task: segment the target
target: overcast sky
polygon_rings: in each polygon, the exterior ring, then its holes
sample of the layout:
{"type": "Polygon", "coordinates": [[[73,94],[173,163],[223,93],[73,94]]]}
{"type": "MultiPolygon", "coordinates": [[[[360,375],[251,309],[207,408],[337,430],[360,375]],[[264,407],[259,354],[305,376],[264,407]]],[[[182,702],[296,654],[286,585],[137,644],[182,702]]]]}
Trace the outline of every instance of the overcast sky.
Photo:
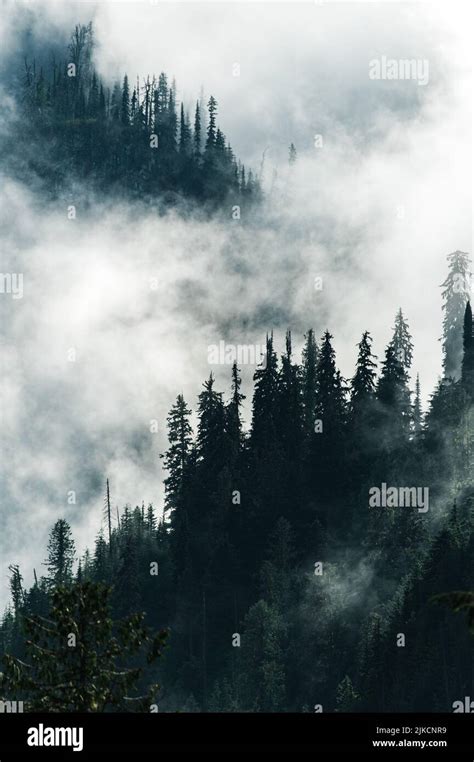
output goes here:
{"type": "MultiPolygon", "coordinates": [[[[24,298],[0,295],[2,321],[0,603],[7,602],[7,564],[18,562],[28,583],[34,565],[41,574],[48,531],[58,517],[69,519],[81,552],[100,528],[104,482],[110,477],[113,504],[163,503],[162,476],[159,454],[165,446],[165,415],[177,393],[183,392],[193,408],[202,381],[209,373],[208,346],[222,340],[234,344],[263,343],[266,330],[273,329],[281,352],[285,328],[292,327],[297,351],[308,328],[331,329],[342,374],[351,376],[361,332],[371,330],[376,353],[382,358],[398,306],[403,306],[415,343],[413,372],[419,371],[426,401],[440,373],[441,302],[439,285],[446,274],[446,255],[455,249],[471,252],[469,64],[465,4],[339,3],[48,3],[32,0],[24,3],[3,3],[0,23],[2,130],[9,128],[8,83],[22,61],[24,43],[40,57],[66,42],[74,24],[94,19],[97,69],[110,80],[165,71],[177,80],[178,96],[191,111],[201,90],[218,98],[220,123],[238,156],[257,171],[266,148],[264,183],[268,191],[274,170],[278,173],[271,205],[262,218],[217,223],[156,217],[147,210],[103,198],[70,222],[63,207],[39,199],[32,182],[26,188],[12,178],[0,177],[0,271],[24,273],[24,298]],[[428,61],[429,82],[369,79],[370,60],[383,58],[428,61]],[[287,164],[289,142],[297,146],[298,160],[290,177],[287,164]],[[323,291],[315,291],[314,278],[323,277],[323,291]],[[76,505],[66,503],[70,490],[76,491],[76,505]],[[150,434],[150,422],[157,419],[159,432],[150,434]],[[76,349],[76,362],[67,361],[70,348],[76,349]],[[234,64],[240,64],[240,77],[233,76],[234,64]],[[322,144],[315,148],[315,135],[322,135],[322,144]]],[[[229,367],[213,367],[220,387],[227,392],[229,367]]],[[[254,367],[242,368],[247,392],[254,367]]]]}

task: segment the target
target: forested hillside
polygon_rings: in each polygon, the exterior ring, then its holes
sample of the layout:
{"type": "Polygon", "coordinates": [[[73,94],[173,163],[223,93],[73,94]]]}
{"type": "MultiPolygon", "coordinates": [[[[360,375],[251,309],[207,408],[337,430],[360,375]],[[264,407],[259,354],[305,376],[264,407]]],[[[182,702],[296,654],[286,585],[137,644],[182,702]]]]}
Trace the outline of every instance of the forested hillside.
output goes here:
{"type": "MultiPolygon", "coordinates": [[[[107,484],[104,521],[94,547],[77,562],[70,526],[60,517],[52,530],[47,555],[47,573],[25,590],[20,568],[11,565],[12,604],[2,619],[0,649],[24,659],[24,621],[36,613],[47,618],[52,591],[90,581],[109,585],[114,619],[143,611],[151,629],[169,628],[167,647],[157,665],[147,667],[147,678],[162,685],[158,697],[159,711],[452,711],[453,703],[473,694],[473,641],[466,613],[472,618],[474,575],[474,406],[474,336],[469,294],[469,256],[459,250],[448,256],[449,272],[443,287],[444,330],[443,337],[444,372],[424,413],[413,360],[424,347],[413,347],[408,323],[401,310],[396,314],[392,338],[382,359],[374,358],[370,332],[363,330],[352,379],[344,379],[338,371],[331,333],[307,332],[300,362],[293,356],[291,332],[287,332],[285,352],[278,358],[272,333],[267,338],[265,360],[255,372],[250,430],[243,430],[242,415],[243,397],[237,364],[233,365],[228,395],[216,389],[212,374],[205,380],[197,402],[198,431],[192,432],[189,403],[179,394],[168,416],[168,448],[162,457],[166,470],[164,519],[151,506],[125,507],[115,516],[112,485],[107,484]],[[370,495],[386,486],[392,497],[377,505],[371,504],[370,495]],[[404,487],[414,491],[418,501],[402,505],[397,496],[404,487]],[[458,591],[465,595],[435,598],[458,591]]],[[[36,690],[5,694],[1,698],[29,700],[36,690]]]]}
{"type": "Polygon", "coordinates": [[[13,93],[17,110],[14,129],[2,140],[1,155],[3,165],[23,179],[40,178],[45,191],[55,194],[67,192],[79,194],[79,181],[87,181],[88,189],[103,190],[132,198],[158,200],[169,207],[185,199],[198,201],[200,206],[214,208],[229,200],[234,205],[244,205],[261,198],[259,179],[239,162],[218,124],[218,103],[212,94],[206,103],[197,99],[190,113],[178,99],[176,81],[169,81],[165,73],[132,80],[126,74],[121,82],[104,82],[93,66],[94,41],[92,25],[76,27],[64,60],[57,60],[52,56],[44,63],[25,58],[23,72],[18,76],[13,93]]]}

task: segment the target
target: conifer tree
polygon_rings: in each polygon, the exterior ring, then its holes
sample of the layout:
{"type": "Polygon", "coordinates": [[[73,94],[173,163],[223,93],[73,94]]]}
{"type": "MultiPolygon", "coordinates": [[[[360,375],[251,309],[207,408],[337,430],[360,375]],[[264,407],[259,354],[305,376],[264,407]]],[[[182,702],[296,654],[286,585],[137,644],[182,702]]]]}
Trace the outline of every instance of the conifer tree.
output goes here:
{"type": "Polygon", "coordinates": [[[465,309],[463,329],[463,348],[462,371],[462,382],[471,398],[474,397],[474,329],[472,313],[470,302],[468,301],[465,309]]]}
{"type": "Polygon", "coordinates": [[[466,304],[469,298],[470,290],[470,258],[468,254],[458,250],[448,255],[449,273],[441,287],[445,290],[442,291],[444,317],[443,322],[443,366],[445,378],[460,378],[463,340],[463,322],[466,304]]]}
{"type": "Polygon", "coordinates": [[[187,461],[190,451],[192,440],[192,429],[189,420],[191,413],[182,395],[178,395],[177,399],[171,410],[167,419],[169,448],[164,455],[164,467],[169,472],[165,480],[166,498],[166,509],[173,511],[176,507],[183,484],[183,480],[187,461]]]}
{"type": "Polygon", "coordinates": [[[168,635],[164,630],[154,635],[143,623],[144,614],[133,614],[122,621],[114,622],[110,619],[109,591],[105,586],[87,582],[57,588],[52,595],[52,605],[47,619],[39,616],[24,617],[29,639],[26,643],[28,662],[7,654],[4,658],[5,666],[0,683],[0,695],[25,697],[30,711],[61,712],[148,711],[158,689],[158,685],[149,685],[139,696],[132,696],[143,673],[143,666],[137,666],[137,656],[144,653],[149,664],[160,656],[168,635]],[[135,665],[128,667],[123,663],[132,658],[135,665]]]}
{"type": "Polygon", "coordinates": [[[75,556],[75,547],[74,542],[69,524],[63,519],[59,519],[54,525],[51,531],[47,547],[48,557],[45,563],[49,573],[49,584],[54,587],[66,584],[72,581],[72,569],[75,556]]]}
{"type": "Polygon", "coordinates": [[[394,331],[392,339],[392,344],[396,358],[404,369],[408,380],[408,372],[412,363],[413,351],[413,347],[407,321],[406,321],[400,308],[396,315],[395,322],[394,331]]]}
{"type": "Polygon", "coordinates": [[[196,102],[195,116],[194,121],[194,133],[193,137],[194,145],[194,152],[196,157],[199,157],[201,152],[201,120],[199,102],[196,102]]]}
{"type": "Polygon", "coordinates": [[[253,411],[252,416],[252,428],[251,435],[254,452],[269,446],[276,439],[276,405],[278,390],[278,375],[277,358],[273,346],[273,334],[266,337],[266,351],[261,364],[254,373],[253,411]]]}
{"type": "Polygon", "coordinates": [[[208,114],[209,116],[207,129],[206,152],[210,151],[214,148],[216,141],[217,128],[216,123],[217,106],[217,102],[211,94],[208,104],[208,114]]]}
{"type": "Polygon", "coordinates": [[[182,155],[188,155],[190,151],[191,135],[189,125],[186,118],[184,111],[184,106],[181,102],[180,115],[180,129],[179,150],[182,155]]]}
{"type": "Polygon", "coordinates": [[[311,436],[314,432],[314,425],[316,416],[317,376],[318,350],[313,329],[309,329],[305,337],[305,344],[302,353],[301,386],[302,392],[302,402],[303,428],[306,436],[311,436]]]}
{"type": "Polygon", "coordinates": [[[316,417],[322,421],[324,434],[340,434],[344,422],[345,406],[344,388],[341,376],[336,368],[335,359],[335,352],[331,342],[332,336],[327,330],[321,340],[316,377],[317,386],[316,411],[316,417]]]}
{"type": "Polygon", "coordinates": [[[413,429],[416,437],[422,432],[423,424],[423,416],[421,404],[421,397],[420,384],[419,373],[416,377],[415,392],[415,397],[413,407],[413,429]]]}
{"type": "Polygon", "coordinates": [[[406,381],[406,372],[404,367],[395,352],[394,346],[391,342],[387,347],[377,388],[377,397],[383,407],[383,426],[382,435],[387,445],[399,443],[400,438],[408,433],[411,415],[410,396],[406,381]]]}
{"type": "Polygon", "coordinates": [[[358,354],[356,372],[351,381],[351,394],[350,407],[352,420],[356,419],[358,415],[365,416],[375,397],[376,361],[371,349],[372,341],[370,333],[365,331],[358,345],[358,354]]]}
{"type": "Polygon", "coordinates": [[[128,126],[130,122],[130,97],[129,84],[127,75],[124,76],[122,91],[121,112],[121,120],[123,125],[128,126]]]}

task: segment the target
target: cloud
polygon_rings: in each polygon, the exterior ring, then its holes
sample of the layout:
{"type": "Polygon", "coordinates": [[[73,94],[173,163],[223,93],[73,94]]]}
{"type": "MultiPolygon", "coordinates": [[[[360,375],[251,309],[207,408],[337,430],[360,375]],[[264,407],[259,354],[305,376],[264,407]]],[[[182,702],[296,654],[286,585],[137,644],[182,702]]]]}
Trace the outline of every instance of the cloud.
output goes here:
{"type": "MultiPolygon", "coordinates": [[[[229,388],[229,367],[208,365],[208,346],[222,340],[234,344],[262,344],[266,330],[274,329],[281,350],[284,330],[292,326],[297,351],[308,328],[332,331],[342,374],[352,375],[357,343],[363,330],[371,329],[379,358],[388,340],[395,312],[401,305],[409,320],[415,343],[414,371],[419,370],[426,399],[440,370],[440,285],[445,273],[445,255],[455,249],[470,250],[470,198],[466,166],[470,148],[469,121],[465,99],[465,61],[444,18],[426,7],[311,5],[127,5],[106,3],[94,7],[98,66],[106,77],[165,70],[178,78],[178,93],[190,106],[203,85],[219,99],[222,125],[238,154],[257,169],[268,145],[266,172],[267,206],[236,221],[224,211],[222,219],[183,218],[112,198],[98,199],[83,188],[76,188],[77,220],[67,220],[66,203],[39,198],[33,179],[27,187],[13,178],[4,178],[0,190],[1,271],[24,273],[24,298],[18,301],[1,294],[2,336],[2,513],[1,554],[3,567],[18,561],[28,582],[44,557],[47,535],[53,521],[62,516],[69,520],[81,550],[91,544],[100,524],[105,478],[110,477],[113,504],[163,502],[160,454],[166,448],[165,423],[167,411],[179,392],[193,407],[202,381],[213,369],[220,389],[229,388]],[[422,89],[414,82],[375,82],[368,79],[368,60],[377,55],[430,58],[430,83],[422,89]],[[300,157],[290,173],[287,164],[288,143],[294,140],[300,157]],[[234,62],[241,63],[241,77],[231,77],[234,62]],[[322,147],[314,147],[314,134],[322,134],[322,147]],[[323,290],[315,290],[315,277],[323,277],[323,290]],[[76,504],[68,504],[69,492],[76,492],[76,504]],[[158,421],[158,434],[149,431],[153,420],[158,421]]],[[[64,39],[76,20],[88,20],[90,6],[39,3],[21,13],[10,5],[3,19],[0,40],[24,40],[26,17],[33,46],[40,50],[48,39],[64,39]]],[[[4,51],[4,71],[11,69],[19,51],[12,42],[4,51]]],[[[253,367],[243,367],[248,419],[253,367]]]]}

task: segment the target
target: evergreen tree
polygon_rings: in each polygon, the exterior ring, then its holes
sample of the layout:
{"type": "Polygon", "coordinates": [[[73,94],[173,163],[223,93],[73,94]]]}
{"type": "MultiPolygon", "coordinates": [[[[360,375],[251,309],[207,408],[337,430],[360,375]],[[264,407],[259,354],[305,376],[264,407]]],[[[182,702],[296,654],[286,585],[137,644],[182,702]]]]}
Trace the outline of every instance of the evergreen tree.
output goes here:
{"type": "Polygon", "coordinates": [[[412,364],[413,350],[413,345],[411,341],[411,337],[407,323],[400,308],[396,316],[392,343],[395,355],[402,367],[403,367],[408,379],[408,372],[412,364]]]}
{"type": "Polygon", "coordinates": [[[419,375],[418,373],[416,377],[415,394],[415,398],[413,406],[413,411],[412,415],[413,419],[413,428],[415,436],[419,436],[422,431],[423,425],[423,416],[421,404],[421,396],[419,375]]]}
{"type": "Polygon", "coordinates": [[[340,434],[344,423],[345,405],[344,386],[340,375],[336,368],[335,359],[335,353],[331,342],[332,336],[327,330],[322,338],[316,375],[317,390],[316,407],[316,417],[323,422],[323,430],[324,434],[336,435],[340,434]]]}
{"type": "Polygon", "coordinates": [[[123,82],[122,94],[121,109],[121,120],[123,125],[128,126],[130,123],[130,95],[129,84],[127,75],[125,75],[123,82]]]}
{"type": "Polygon", "coordinates": [[[382,406],[382,436],[386,446],[392,447],[400,442],[400,438],[406,435],[409,429],[411,414],[410,396],[406,381],[406,371],[395,350],[392,342],[387,347],[380,377],[377,386],[377,397],[382,406]]]}
{"type": "Polygon", "coordinates": [[[315,338],[314,332],[311,328],[305,336],[305,343],[302,354],[301,386],[302,392],[303,429],[307,437],[313,435],[316,415],[317,380],[318,347],[315,338]]]}
{"type": "Polygon", "coordinates": [[[145,695],[130,697],[143,673],[143,667],[136,666],[136,657],[145,650],[148,664],[159,657],[165,644],[167,633],[163,631],[153,635],[143,624],[143,614],[133,614],[123,621],[114,623],[111,618],[108,600],[109,592],[106,587],[88,582],[75,584],[67,588],[59,587],[53,593],[51,610],[47,619],[39,616],[25,617],[25,623],[29,637],[26,646],[29,662],[21,661],[10,655],[4,655],[5,669],[1,676],[0,691],[3,695],[26,697],[29,710],[40,712],[102,712],[106,710],[148,711],[158,689],[157,685],[148,686],[145,695]],[[135,665],[126,668],[123,662],[132,657],[135,665]]]}
{"type": "Polygon", "coordinates": [[[225,415],[222,394],[215,391],[214,386],[215,380],[211,372],[208,380],[203,384],[204,390],[199,394],[198,403],[198,416],[199,420],[197,436],[197,446],[198,462],[207,465],[211,464],[215,467],[221,462],[224,455],[223,449],[224,441],[225,415]]]}
{"type": "Polygon", "coordinates": [[[50,534],[47,551],[49,556],[45,562],[49,573],[49,582],[51,586],[55,587],[66,584],[72,581],[72,569],[75,556],[75,547],[74,542],[69,524],[63,519],[59,519],[54,525],[50,534]]]}
{"type": "Polygon", "coordinates": [[[459,379],[460,374],[462,354],[463,330],[463,321],[466,304],[469,298],[470,288],[470,258],[468,254],[458,250],[448,255],[449,273],[441,287],[445,290],[442,291],[444,317],[443,322],[443,366],[445,378],[459,379]]]}
{"type": "Polygon", "coordinates": [[[215,147],[217,130],[216,123],[217,106],[217,102],[211,94],[208,104],[208,116],[209,114],[207,130],[206,148],[206,152],[210,152],[215,147]]]}
{"type": "Polygon", "coordinates": [[[372,340],[369,332],[365,331],[358,345],[358,357],[357,361],[356,372],[351,382],[351,394],[350,407],[352,420],[356,420],[360,416],[365,418],[369,408],[373,403],[375,396],[376,362],[371,350],[372,340]]]}
{"type": "Polygon", "coordinates": [[[472,312],[469,300],[465,309],[463,329],[463,348],[462,371],[462,382],[471,398],[474,398],[474,329],[472,312]]]}
{"type": "Polygon", "coordinates": [[[167,420],[169,448],[164,456],[164,467],[169,472],[165,480],[166,496],[166,509],[171,511],[176,508],[182,487],[185,469],[192,442],[192,430],[189,420],[191,413],[182,395],[178,395],[177,399],[170,412],[167,420]]]}
{"type": "Polygon", "coordinates": [[[273,335],[266,337],[266,351],[261,364],[254,373],[254,387],[251,437],[254,451],[264,450],[276,437],[276,404],[278,389],[278,375],[277,358],[273,346],[273,335]]]}
{"type": "Polygon", "coordinates": [[[199,157],[201,152],[201,120],[199,102],[196,102],[195,116],[194,121],[194,134],[193,138],[194,142],[194,152],[196,157],[199,157]]]}
{"type": "Polygon", "coordinates": [[[184,106],[181,102],[180,117],[180,133],[179,150],[182,155],[188,155],[190,151],[191,135],[190,128],[184,113],[184,106]]]}

